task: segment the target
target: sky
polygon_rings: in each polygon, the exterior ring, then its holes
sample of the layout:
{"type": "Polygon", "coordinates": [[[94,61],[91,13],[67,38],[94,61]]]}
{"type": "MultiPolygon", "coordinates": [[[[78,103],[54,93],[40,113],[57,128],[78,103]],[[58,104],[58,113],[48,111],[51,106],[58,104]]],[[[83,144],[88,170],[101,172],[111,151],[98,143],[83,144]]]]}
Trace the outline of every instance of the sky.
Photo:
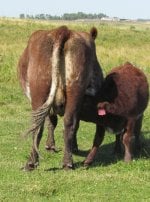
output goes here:
{"type": "Polygon", "coordinates": [[[22,13],[31,15],[42,14],[58,15],[59,16],[63,15],[65,13],[75,13],[80,12],[96,14],[101,13],[105,14],[111,17],[115,17],[131,19],[135,19],[139,18],[146,19],[150,19],[150,0],[72,0],[18,0],[0,0],[0,16],[3,17],[3,16],[8,17],[18,17],[22,13]]]}

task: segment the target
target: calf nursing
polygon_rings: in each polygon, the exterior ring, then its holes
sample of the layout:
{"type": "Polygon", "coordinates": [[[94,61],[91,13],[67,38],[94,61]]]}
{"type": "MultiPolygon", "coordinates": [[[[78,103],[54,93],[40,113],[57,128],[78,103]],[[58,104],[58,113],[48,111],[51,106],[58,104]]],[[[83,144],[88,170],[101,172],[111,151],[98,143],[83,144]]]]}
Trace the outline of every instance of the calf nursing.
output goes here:
{"type": "Polygon", "coordinates": [[[90,33],[82,32],[77,32],[69,30],[65,25],[56,29],[48,31],[41,30],[32,34],[24,51],[19,61],[18,68],[18,73],[21,85],[24,92],[31,102],[32,108],[33,125],[29,132],[33,132],[33,144],[29,158],[25,166],[25,170],[32,170],[38,166],[39,158],[38,149],[42,135],[45,119],[48,121],[48,136],[46,144],[46,149],[55,149],[54,130],[57,124],[57,115],[64,116],[64,143],[65,145],[63,163],[63,167],[68,168],[73,168],[72,150],[77,147],[76,138],[76,133],[79,126],[79,121],[81,120],[96,123],[96,131],[92,149],[87,157],[85,161],[85,165],[90,164],[93,160],[99,146],[103,140],[106,128],[118,134],[116,144],[116,150],[120,150],[120,135],[123,134],[123,143],[125,147],[125,154],[124,158],[127,162],[131,160],[132,154],[131,142],[134,132],[138,143],[142,122],[143,113],[146,108],[148,101],[148,83],[144,74],[139,69],[128,63],[113,69],[103,82],[103,75],[99,64],[97,60],[94,40],[97,34],[97,30],[93,28],[90,33]]]}
{"type": "Polygon", "coordinates": [[[79,119],[79,113],[85,93],[94,95],[98,88],[100,88],[102,75],[96,56],[94,39],[96,39],[97,31],[94,27],[90,33],[82,32],[77,32],[70,30],[65,26],[53,30],[47,31],[40,30],[32,34],[24,51],[20,59],[18,67],[18,72],[21,85],[25,93],[29,98],[31,102],[32,108],[33,123],[32,128],[28,131],[33,133],[33,144],[30,156],[25,166],[25,170],[33,170],[38,164],[39,160],[38,149],[42,135],[45,118],[47,118],[49,125],[49,137],[47,143],[52,148],[54,141],[53,134],[50,133],[54,131],[54,129],[57,123],[57,115],[64,115],[64,141],[65,145],[63,163],[63,167],[68,168],[73,168],[72,147],[73,137],[78,127],[79,119]],[[95,79],[95,74],[99,79],[95,79]]]}

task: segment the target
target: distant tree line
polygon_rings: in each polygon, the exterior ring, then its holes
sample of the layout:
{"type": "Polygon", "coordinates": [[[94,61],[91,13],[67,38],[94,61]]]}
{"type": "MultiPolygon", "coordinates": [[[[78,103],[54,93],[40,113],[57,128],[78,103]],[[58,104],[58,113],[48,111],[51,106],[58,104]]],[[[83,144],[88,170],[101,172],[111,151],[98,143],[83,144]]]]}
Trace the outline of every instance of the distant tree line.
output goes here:
{"type": "Polygon", "coordinates": [[[108,16],[102,13],[96,14],[88,14],[81,12],[77,12],[79,13],[66,13],[61,16],[53,15],[55,16],[48,14],[44,14],[30,15],[20,14],[20,19],[33,19],[48,20],[71,20],[86,19],[101,19],[103,17],[108,17],[108,16]]]}

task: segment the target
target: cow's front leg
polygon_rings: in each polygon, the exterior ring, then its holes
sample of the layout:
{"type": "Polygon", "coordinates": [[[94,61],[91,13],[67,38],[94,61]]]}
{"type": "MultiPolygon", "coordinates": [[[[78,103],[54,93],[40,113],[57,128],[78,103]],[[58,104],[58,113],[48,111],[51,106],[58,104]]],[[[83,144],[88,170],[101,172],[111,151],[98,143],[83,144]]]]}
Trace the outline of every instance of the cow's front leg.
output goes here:
{"type": "Polygon", "coordinates": [[[102,126],[97,124],[96,127],[96,131],[93,143],[93,146],[90,152],[86,158],[84,162],[84,166],[86,166],[90,165],[93,161],[98,149],[102,142],[104,138],[105,130],[106,129],[102,126]]]}
{"type": "Polygon", "coordinates": [[[135,124],[135,120],[134,119],[130,119],[129,121],[128,119],[127,128],[125,134],[123,136],[123,142],[125,149],[124,161],[126,162],[130,162],[132,158],[132,140],[134,129],[135,124]]]}
{"type": "Polygon", "coordinates": [[[56,149],[55,146],[54,131],[57,125],[57,116],[55,115],[51,115],[53,116],[48,115],[46,118],[48,129],[48,135],[45,147],[48,151],[54,151],[55,153],[56,149]]]}

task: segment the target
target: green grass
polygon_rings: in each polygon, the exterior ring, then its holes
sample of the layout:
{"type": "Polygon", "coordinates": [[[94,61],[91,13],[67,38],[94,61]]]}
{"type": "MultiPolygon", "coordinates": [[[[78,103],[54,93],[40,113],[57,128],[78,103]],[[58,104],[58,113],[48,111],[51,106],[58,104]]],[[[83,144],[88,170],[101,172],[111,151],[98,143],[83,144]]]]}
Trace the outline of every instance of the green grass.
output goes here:
{"type": "Polygon", "coordinates": [[[32,32],[38,29],[50,29],[62,24],[66,24],[72,29],[88,31],[93,25],[97,27],[99,34],[96,40],[97,55],[105,74],[113,67],[125,62],[128,60],[140,67],[146,73],[149,83],[150,81],[150,24],[112,23],[107,24],[93,23],[83,23],[57,22],[27,21],[4,19],[0,19],[0,201],[12,201],[16,202],[25,201],[51,201],[49,202],[58,201],[67,202],[90,201],[94,202],[105,201],[132,201],[141,202],[150,201],[150,121],[150,104],[146,110],[142,129],[144,148],[139,158],[134,158],[133,162],[129,164],[125,164],[121,158],[117,158],[112,154],[114,143],[114,136],[108,133],[106,134],[105,139],[99,151],[93,164],[89,169],[85,169],[82,164],[91,146],[95,129],[95,125],[83,122],[82,121],[78,133],[78,138],[79,148],[83,151],[81,156],[73,156],[76,170],[70,171],[65,171],[61,169],[63,153],[63,138],[62,134],[63,126],[63,119],[59,118],[59,124],[56,130],[56,141],[57,147],[61,149],[57,154],[49,153],[44,149],[46,137],[46,129],[40,146],[41,159],[39,168],[29,174],[20,170],[26,161],[31,147],[31,136],[25,140],[19,135],[28,128],[30,121],[30,104],[23,94],[19,86],[17,76],[16,70],[18,59],[26,45],[29,37],[32,32]]]}

